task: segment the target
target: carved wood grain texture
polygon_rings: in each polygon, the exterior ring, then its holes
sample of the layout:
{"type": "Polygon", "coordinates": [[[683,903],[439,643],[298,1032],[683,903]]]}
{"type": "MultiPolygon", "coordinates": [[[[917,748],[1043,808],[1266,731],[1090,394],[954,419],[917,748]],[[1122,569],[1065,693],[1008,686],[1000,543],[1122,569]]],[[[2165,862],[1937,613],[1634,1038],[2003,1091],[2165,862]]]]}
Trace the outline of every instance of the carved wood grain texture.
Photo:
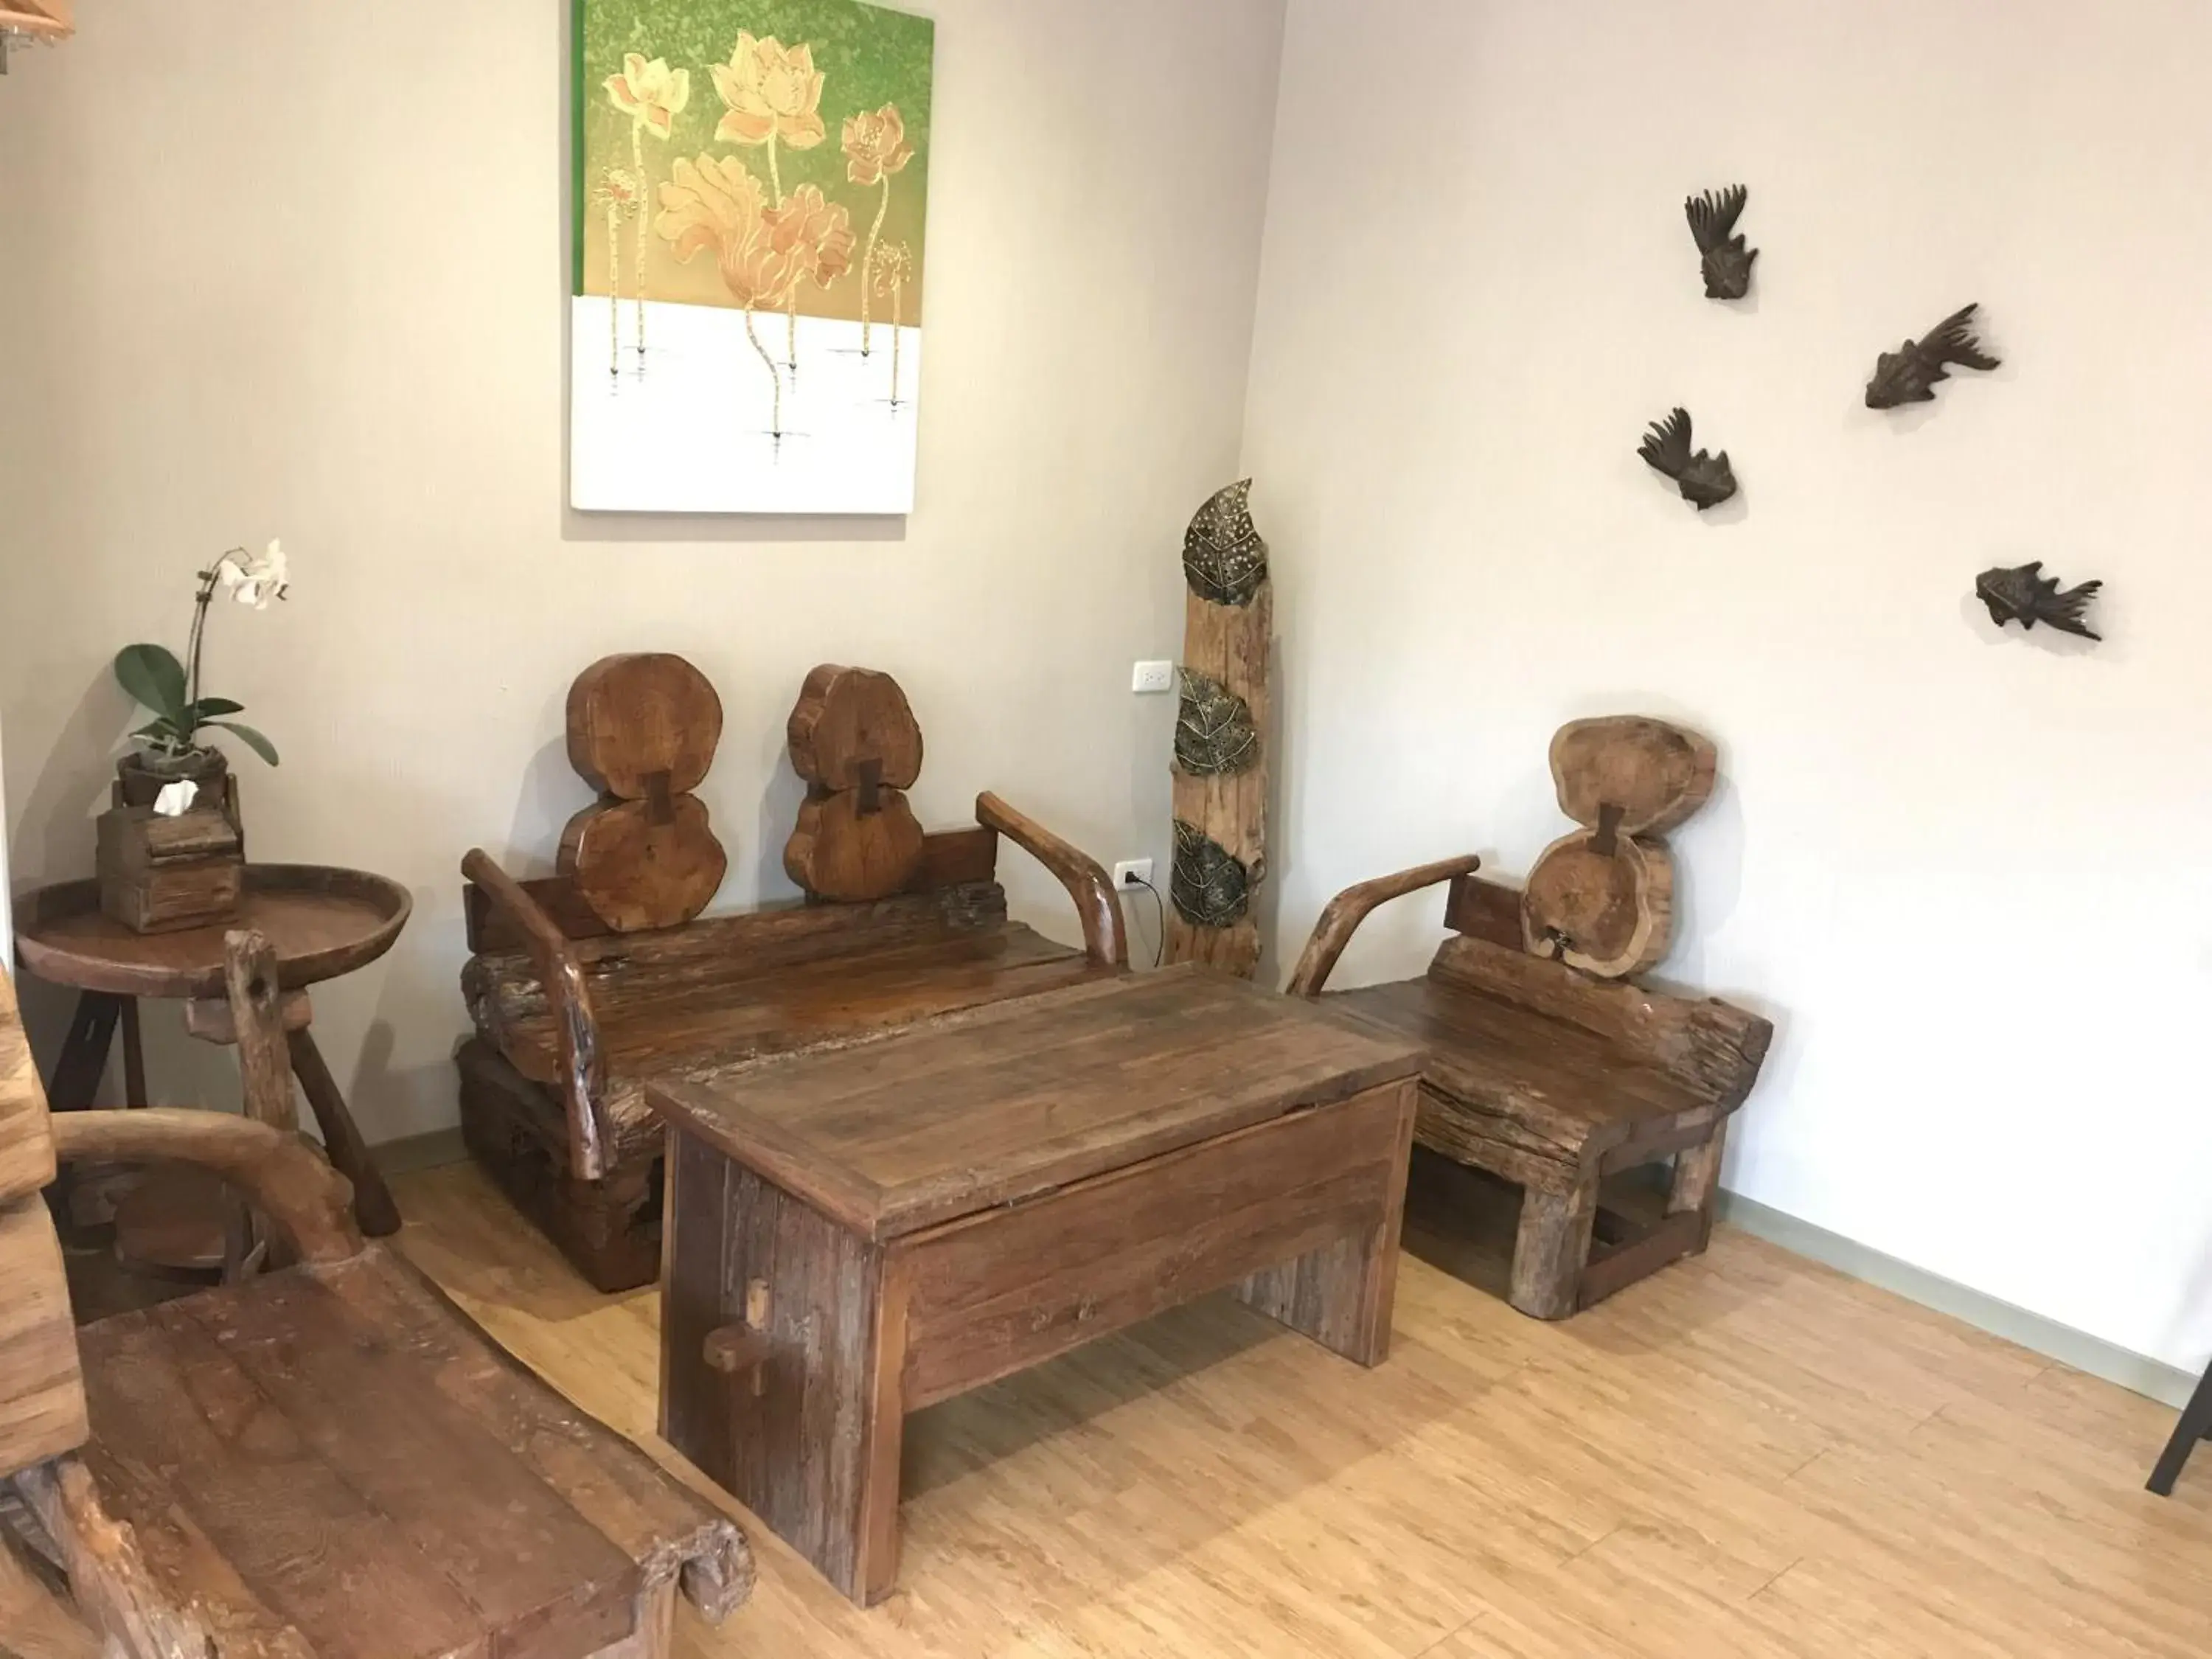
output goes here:
{"type": "Polygon", "coordinates": [[[0,1476],[73,1449],[83,1442],[87,1430],[78,1356],[61,1250],[46,1206],[37,1196],[0,1204],[0,1476]]]}
{"type": "MultiPolygon", "coordinates": [[[[1194,778],[1176,768],[1170,789],[1174,817],[1197,826],[1254,872],[1248,903],[1255,906],[1266,877],[1266,806],[1272,732],[1267,664],[1272,633],[1272,580],[1267,580],[1246,606],[1219,605],[1187,592],[1184,665],[1214,678],[1247,704],[1261,741],[1261,754],[1251,766],[1234,773],[1194,778]]],[[[1257,916],[1251,911],[1225,929],[1200,927],[1186,921],[1171,904],[1168,908],[1165,959],[1171,963],[1197,962],[1249,978],[1256,971],[1261,945],[1257,916]]]]}
{"type": "Polygon", "coordinates": [[[663,1434],[688,1458],[734,1495],[852,1600],[866,1602],[887,1592],[896,1562],[881,1559],[886,1536],[876,1508],[896,1509],[898,1410],[884,1411],[876,1377],[878,1313],[884,1294],[881,1251],[714,1149],[685,1137],[674,1157],[667,1292],[664,1304],[663,1434]],[[769,1286],[763,1328],[770,1346],[758,1395],[707,1363],[708,1333],[746,1315],[749,1286],[757,1279],[769,1286]]]}
{"type": "Polygon", "coordinates": [[[0,970],[0,1207],[39,1194],[56,1178],[57,1163],[49,1127],[46,1097],[18,1012],[12,981],[0,970]]]}
{"type": "Polygon", "coordinates": [[[1006,1211],[990,1211],[902,1241],[896,1254],[908,1277],[907,1407],[909,1411],[1027,1367],[1221,1286],[1239,1284],[1249,1304],[1364,1364],[1379,1363],[1387,1338],[1389,1287],[1412,1118],[1411,1082],[1369,1090],[1334,1106],[1269,1121],[1123,1169],[1006,1211]]]}
{"type": "Polygon", "coordinates": [[[85,1468],[127,1534],[159,1600],[192,1609],[229,1659],[655,1659],[663,1650],[669,1594],[679,1584],[716,1619],[750,1589],[750,1558],[730,1522],[501,1352],[408,1265],[374,1246],[347,1263],[283,1273],[87,1328],[94,1432],[85,1468]]]}

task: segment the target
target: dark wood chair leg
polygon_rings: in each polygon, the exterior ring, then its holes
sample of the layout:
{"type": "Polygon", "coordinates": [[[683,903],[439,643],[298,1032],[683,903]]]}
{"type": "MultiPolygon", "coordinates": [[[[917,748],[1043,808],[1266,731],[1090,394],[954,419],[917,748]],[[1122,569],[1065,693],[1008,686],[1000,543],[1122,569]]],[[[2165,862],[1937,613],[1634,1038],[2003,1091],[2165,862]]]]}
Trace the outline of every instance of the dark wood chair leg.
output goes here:
{"type": "Polygon", "coordinates": [[[1512,1263],[1509,1301],[1518,1311],[1537,1319],[1565,1319],[1577,1310],[1582,1278],[1589,1258],[1596,1211],[1596,1183],[1593,1178],[1567,1193],[1547,1192],[1531,1187],[1525,1191],[1512,1263]]]}
{"type": "Polygon", "coordinates": [[[2198,1441],[2212,1437],[2212,1365],[2209,1367],[2181,1416],[2146,1486],[2150,1492],[2160,1496],[2168,1496],[2198,1441]]]}
{"type": "Polygon", "coordinates": [[[308,1030],[300,1028],[287,1034],[293,1070],[313,1114],[332,1165],[354,1184],[356,1218],[363,1234],[372,1237],[386,1237],[398,1231],[402,1222],[398,1207],[308,1030]]]}
{"type": "Polygon", "coordinates": [[[1667,1209],[1669,1216],[1689,1213],[1698,1217],[1697,1240],[1689,1254],[1701,1253],[1709,1244],[1726,1141],[1727,1124],[1725,1118],[1714,1125],[1711,1139],[1683,1151],[1677,1157],[1667,1209]]]}
{"type": "MultiPolygon", "coordinates": [[[[91,1109],[107,1062],[116,1028],[130,1000],[107,993],[82,992],[48,1084],[49,1105],[54,1112],[91,1109]]],[[[113,1200],[112,1188],[120,1172],[118,1165],[64,1166],[48,1190],[48,1202],[64,1239],[80,1244],[109,1218],[113,1200]]]]}

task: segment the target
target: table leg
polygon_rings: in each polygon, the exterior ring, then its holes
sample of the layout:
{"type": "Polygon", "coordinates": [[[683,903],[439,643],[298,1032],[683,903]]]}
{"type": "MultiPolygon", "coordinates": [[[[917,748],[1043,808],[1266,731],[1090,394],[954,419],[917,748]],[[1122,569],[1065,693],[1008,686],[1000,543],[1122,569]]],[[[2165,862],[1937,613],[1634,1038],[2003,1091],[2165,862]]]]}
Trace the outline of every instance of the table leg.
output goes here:
{"type": "Polygon", "coordinates": [[[2209,1367],[2182,1415],[2147,1485],[2147,1489],[2158,1496],[2170,1496],[2175,1483],[2199,1439],[2212,1438],[2212,1367],[2209,1367]]]}
{"type": "Polygon", "coordinates": [[[904,1276],[884,1252],[690,1137],[678,1136],[672,1151],[663,1304],[662,1426],[665,1437],[857,1604],[873,1605],[894,1588],[898,1553],[897,1510],[906,1343],[904,1276]],[[754,1357],[740,1375],[718,1369],[701,1345],[718,1329],[736,1324],[753,1334],[754,1357]]]}
{"type": "Polygon", "coordinates": [[[88,991],[82,993],[49,1085],[49,1104],[56,1111],[89,1109],[92,1105],[112,1048],[115,1029],[125,1006],[132,1007],[132,1027],[135,1031],[135,1006],[124,998],[104,993],[88,991]]]}
{"type": "Polygon", "coordinates": [[[137,1000],[134,997],[120,999],[119,1015],[125,1073],[124,1106],[140,1109],[149,1104],[137,1000]]]}
{"type": "Polygon", "coordinates": [[[291,1065],[314,1116],[331,1164],[354,1184],[356,1216],[363,1234],[375,1238],[398,1232],[402,1220],[398,1208],[308,1029],[299,1029],[288,1033],[291,1065]]]}
{"type": "MultiPolygon", "coordinates": [[[[93,1107],[112,1043],[116,1025],[128,1000],[108,993],[82,992],[48,1085],[49,1105],[53,1111],[84,1110],[93,1107]]],[[[88,1231],[103,1225],[112,1218],[115,1182],[124,1173],[124,1165],[106,1164],[63,1165],[50,1192],[50,1205],[66,1240],[82,1244],[88,1231]]]]}
{"type": "Polygon", "coordinates": [[[1237,1285],[1236,1293],[1246,1304],[1346,1358],[1369,1368],[1381,1364],[1388,1356],[1407,1182],[1418,1097],[1414,1085],[1408,1084],[1401,1091],[1397,1141],[1385,1212],[1371,1229],[1341,1237],[1291,1261],[1251,1275],[1237,1285]]]}

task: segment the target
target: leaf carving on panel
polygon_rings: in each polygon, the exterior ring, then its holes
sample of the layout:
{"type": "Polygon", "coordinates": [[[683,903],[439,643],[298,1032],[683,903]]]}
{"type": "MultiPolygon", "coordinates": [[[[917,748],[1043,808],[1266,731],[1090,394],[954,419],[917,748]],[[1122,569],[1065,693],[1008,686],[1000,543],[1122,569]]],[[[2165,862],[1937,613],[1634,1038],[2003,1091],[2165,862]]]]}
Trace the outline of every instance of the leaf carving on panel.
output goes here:
{"type": "Polygon", "coordinates": [[[1175,763],[1187,775],[1212,776],[1241,772],[1255,764],[1260,756],[1260,738],[1249,705],[1218,679],[1188,667],[1181,669],[1182,689],[1175,739],[1175,763]]]}

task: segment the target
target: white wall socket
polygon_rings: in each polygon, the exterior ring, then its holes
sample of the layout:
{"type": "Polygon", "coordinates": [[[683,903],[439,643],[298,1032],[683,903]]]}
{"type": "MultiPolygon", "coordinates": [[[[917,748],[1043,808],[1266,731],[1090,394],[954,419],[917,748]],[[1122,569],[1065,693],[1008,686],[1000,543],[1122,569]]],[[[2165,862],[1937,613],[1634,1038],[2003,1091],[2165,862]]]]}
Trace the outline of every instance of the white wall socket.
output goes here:
{"type": "Polygon", "coordinates": [[[1133,667],[1132,692],[1145,694],[1170,692],[1174,687],[1174,665],[1170,661],[1137,661],[1133,667]]]}
{"type": "Polygon", "coordinates": [[[1153,860],[1147,858],[1119,862],[1113,867],[1113,884],[1118,890],[1152,881],[1153,860]]]}

